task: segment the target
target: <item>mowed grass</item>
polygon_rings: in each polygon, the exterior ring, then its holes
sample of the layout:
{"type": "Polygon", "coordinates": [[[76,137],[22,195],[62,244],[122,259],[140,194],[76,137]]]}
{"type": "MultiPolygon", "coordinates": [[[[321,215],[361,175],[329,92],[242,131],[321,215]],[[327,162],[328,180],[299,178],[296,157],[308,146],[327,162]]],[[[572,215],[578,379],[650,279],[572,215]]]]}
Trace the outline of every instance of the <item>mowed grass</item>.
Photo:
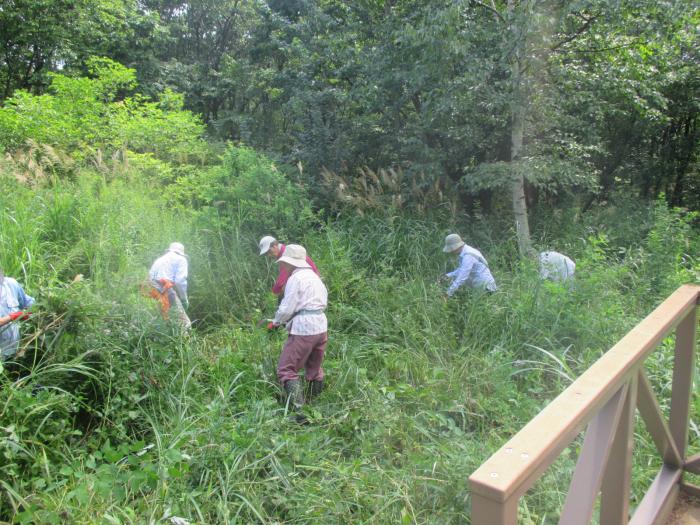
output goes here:
{"type": "MultiPolygon", "coordinates": [[[[492,296],[464,292],[447,301],[438,277],[456,262],[441,254],[441,240],[448,231],[441,220],[400,216],[320,220],[293,240],[303,243],[319,266],[330,293],[326,392],[304,409],[312,424],[303,427],[287,419],[274,372],[285,334],[261,330],[256,322],[272,315],[277,301],[267,292],[277,268],[256,254],[256,240],[265,232],[212,213],[166,205],[158,189],[142,183],[108,183],[87,175],[78,182],[34,191],[9,183],[0,215],[1,265],[39,299],[36,318],[25,326],[25,358],[3,371],[0,383],[0,520],[19,523],[166,523],[175,515],[197,523],[389,523],[454,524],[469,522],[469,474],[680,283],[697,279],[697,234],[681,215],[657,208],[646,232],[624,250],[600,233],[563,231],[561,235],[578,265],[574,292],[538,280],[535,266],[518,258],[509,231],[485,231],[486,224],[461,224],[460,231],[490,259],[500,290],[492,296]],[[185,339],[158,318],[155,307],[138,292],[148,266],[172,239],[184,242],[190,254],[193,334],[185,339]],[[86,278],[73,284],[77,272],[86,278]],[[644,285],[654,276],[654,288],[644,285]]],[[[521,506],[523,521],[549,524],[562,502],[576,454],[575,443],[521,506]]],[[[640,430],[634,497],[638,498],[654,469],[653,445],[640,430]]],[[[667,395],[670,340],[649,363],[650,375],[659,393],[667,395]]],[[[699,402],[695,395],[690,447],[700,444],[697,426],[699,402]]]]}

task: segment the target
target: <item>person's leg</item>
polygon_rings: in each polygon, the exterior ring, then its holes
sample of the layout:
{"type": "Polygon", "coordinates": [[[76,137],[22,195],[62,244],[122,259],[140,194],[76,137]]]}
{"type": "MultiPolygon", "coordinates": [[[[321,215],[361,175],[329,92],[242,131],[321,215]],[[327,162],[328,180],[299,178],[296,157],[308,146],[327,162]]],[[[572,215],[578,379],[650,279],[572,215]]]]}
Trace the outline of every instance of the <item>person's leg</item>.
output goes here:
{"type": "Polygon", "coordinates": [[[170,289],[167,292],[171,310],[174,310],[177,316],[177,321],[178,323],[184,331],[188,331],[191,327],[191,322],[186,312],[182,303],[177,294],[174,290],[170,289]]]}
{"type": "Polygon", "coordinates": [[[309,391],[310,397],[318,396],[322,391],[324,383],[324,372],[322,366],[325,354],[325,350],[328,340],[327,333],[317,335],[311,352],[304,366],[306,378],[309,383],[309,391]]]}
{"type": "Polygon", "coordinates": [[[317,334],[319,335],[309,336],[314,338],[311,350],[304,364],[305,372],[305,376],[307,381],[323,380],[324,374],[322,367],[322,363],[324,358],[326,345],[328,340],[327,333],[317,334]]]}
{"type": "Polygon", "coordinates": [[[313,348],[313,336],[308,336],[294,335],[290,334],[283,348],[278,365],[277,372],[278,379],[288,395],[288,399],[295,409],[299,408],[303,405],[304,399],[301,383],[298,377],[298,372],[307,360],[313,348]]]}
{"type": "Polygon", "coordinates": [[[298,370],[303,367],[313,349],[313,338],[316,336],[308,336],[294,335],[290,334],[284,345],[278,362],[277,373],[278,379],[282,385],[291,380],[298,379],[298,370]]]}

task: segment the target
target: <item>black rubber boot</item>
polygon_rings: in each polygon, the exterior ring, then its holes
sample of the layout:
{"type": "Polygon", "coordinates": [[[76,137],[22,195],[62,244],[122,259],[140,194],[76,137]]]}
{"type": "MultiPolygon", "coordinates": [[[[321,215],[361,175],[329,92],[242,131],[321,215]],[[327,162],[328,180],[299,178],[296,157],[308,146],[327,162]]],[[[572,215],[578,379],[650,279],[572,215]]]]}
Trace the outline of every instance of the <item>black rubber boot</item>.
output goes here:
{"type": "Polygon", "coordinates": [[[310,382],[310,397],[315,397],[319,395],[323,390],[324,384],[323,379],[319,380],[314,380],[310,382]]]}
{"type": "Polygon", "coordinates": [[[290,380],[285,383],[284,388],[287,394],[287,400],[290,413],[289,418],[299,424],[305,425],[309,423],[309,421],[305,414],[301,411],[304,401],[304,395],[302,385],[300,380],[296,379],[294,380],[290,380]]]}
{"type": "Polygon", "coordinates": [[[299,379],[293,379],[287,381],[284,386],[284,388],[287,394],[287,399],[290,409],[295,411],[300,410],[304,403],[304,399],[302,387],[301,383],[299,379]]]}

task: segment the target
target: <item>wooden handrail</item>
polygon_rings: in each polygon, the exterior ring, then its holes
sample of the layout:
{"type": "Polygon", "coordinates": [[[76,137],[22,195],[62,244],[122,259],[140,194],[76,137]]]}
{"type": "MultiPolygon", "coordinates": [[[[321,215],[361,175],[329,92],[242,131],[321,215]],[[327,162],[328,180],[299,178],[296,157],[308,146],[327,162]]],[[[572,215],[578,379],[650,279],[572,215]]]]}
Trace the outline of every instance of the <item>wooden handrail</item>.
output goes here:
{"type": "MultiPolygon", "coordinates": [[[[641,392],[645,412],[652,421],[656,421],[650,411],[658,406],[652,393],[646,390],[646,377],[641,375],[646,358],[670,332],[683,323],[677,338],[677,360],[679,346],[693,346],[689,351],[692,360],[694,349],[697,304],[700,297],[700,286],[683,285],[607,352],[470,476],[472,492],[472,524],[478,525],[514,524],[517,520],[517,501],[576,437],[587,423],[598,421],[599,413],[614,398],[624,404],[628,391],[634,390],[634,402],[631,406],[632,415],[637,402],[637,390],[641,392]]],[[[677,464],[678,456],[684,457],[686,447],[679,430],[683,424],[683,432],[687,435],[687,396],[683,393],[690,388],[690,371],[674,375],[674,389],[678,390],[676,416],[672,415],[670,425],[655,426],[654,433],[659,443],[666,443],[664,459],[677,464]],[[672,434],[674,441],[666,442],[672,434]],[[682,401],[685,395],[685,412],[682,401]]],[[[614,438],[617,426],[611,430],[614,438]]],[[[599,475],[594,483],[600,483],[599,475]]],[[[624,421],[633,421],[633,416],[624,421]]],[[[630,441],[632,432],[628,432],[630,441]]],[[[621,410],[620,405],[615,410],[621,410]]]]}

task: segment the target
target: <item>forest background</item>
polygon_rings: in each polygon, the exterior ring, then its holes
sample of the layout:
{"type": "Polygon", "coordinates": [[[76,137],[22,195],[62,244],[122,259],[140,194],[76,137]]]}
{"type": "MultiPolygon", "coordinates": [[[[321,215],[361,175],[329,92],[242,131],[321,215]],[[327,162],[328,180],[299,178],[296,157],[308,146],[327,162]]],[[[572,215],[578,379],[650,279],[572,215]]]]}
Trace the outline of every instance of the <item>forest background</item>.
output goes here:
{"type": "MultiPolygon", "coordinates": [[[[0,266],[38,299],[35,317],[24,325],[23,358],[0,369],[0,520],[12,523],[169,523],[175,515],[196,523],[468,523],[468,474],[679,284],[699,281],[699,7],[691,1],[330,1],[4,0],[0,6],[0,202],[0,266]],[[313,424],[303,428],[286,420],[273,371],[284,335],[264,332],[256,323],[274,312],[276,301],[268,292],[277,268],[256,255],[257,239],[268,233],[307,246],[329,289],[331,338],[326,363],[329,390],[306,409],[313,424]],[[173,240],[183,241],[190,255],[192,336],[180,339],[138,290],[150,263],[173,240]],[[486,254],[501,290],[490,298],[466,293],[446,302],[437,278],[455,263],[441,253],[442,238],[454,230],[486,254]],[[537,269],[526,256],[532,249],[557,249],[578,262],[574,292],[537,279],[537,269]]],[[[574,446],[520,505],[523,523],[553,523],[575,460],[574,446]]],[[[635,459],[634,502],[658,467],[650,438],[640,426],[635,459]]],[[[648,372],[662,400],[669,386],[671,339],[649,364],[648,372]]],[[[700,447],[700,401],[695,394],[690,450],[700,447]]]]}

